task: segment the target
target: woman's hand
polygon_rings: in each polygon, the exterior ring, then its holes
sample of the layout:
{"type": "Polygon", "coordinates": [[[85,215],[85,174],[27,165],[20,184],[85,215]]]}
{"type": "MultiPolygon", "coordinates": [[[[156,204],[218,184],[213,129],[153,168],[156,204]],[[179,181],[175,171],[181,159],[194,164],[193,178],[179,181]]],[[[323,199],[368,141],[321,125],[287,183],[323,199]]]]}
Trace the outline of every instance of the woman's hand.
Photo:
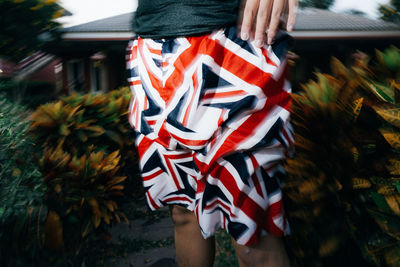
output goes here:
{"type": "Polygon", "coordinates": [[[242,17],[243,17],[240,29],[241,30],[240,35],[243,40],[246,40],[250,38],[254,38],[256,46],[260,47],[264,45],[266,39],[268,44],[272,44],[281,22],[281,17],[287,16],[286,27],[287,31],[292,31],[295,23],[296,12],[298,4],[298,0],[243,0],[244,7],[242,17]],[[267,29],[268,30],[267,37],[266,35],[267,29]]]}

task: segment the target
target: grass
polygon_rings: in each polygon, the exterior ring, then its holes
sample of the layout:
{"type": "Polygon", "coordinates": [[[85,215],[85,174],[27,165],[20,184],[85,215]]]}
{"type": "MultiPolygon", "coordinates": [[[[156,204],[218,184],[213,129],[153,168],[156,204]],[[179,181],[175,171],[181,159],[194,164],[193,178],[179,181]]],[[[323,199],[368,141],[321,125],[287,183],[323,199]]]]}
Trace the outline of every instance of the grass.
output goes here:
{"type": "Polygon", "coordinates": [[[216,257],[214,266],[219,267],[237,267],[238,263],[236,257],[232,244],[230,235],[224,230],[223,231],[222,229],[217,231],[215,236],[216,242],[216,257]]]}

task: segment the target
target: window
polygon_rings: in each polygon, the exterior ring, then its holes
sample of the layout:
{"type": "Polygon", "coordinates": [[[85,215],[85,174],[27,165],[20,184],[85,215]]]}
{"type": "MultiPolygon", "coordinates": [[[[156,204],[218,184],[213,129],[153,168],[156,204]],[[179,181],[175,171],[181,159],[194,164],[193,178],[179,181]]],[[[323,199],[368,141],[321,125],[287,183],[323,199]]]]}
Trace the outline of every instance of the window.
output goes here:
{"type": "Polygon", "coordinates": [[[84,90],[84,72],[83,61],[81,60],[70,60],[68,63],[68,70],[69,89],[72,90],[76,91],[81,92],[84,90]]]}
{"type": "Polygon", "coordinates": [[[99,52],[91,56],[90,66],[91,72],[91,91],[94,92],[106,92],[107,90],[107,86],[108,82],[107,77],[107,71],[106,66],[104,62],[106,56],[103,52],[99,52]]]}

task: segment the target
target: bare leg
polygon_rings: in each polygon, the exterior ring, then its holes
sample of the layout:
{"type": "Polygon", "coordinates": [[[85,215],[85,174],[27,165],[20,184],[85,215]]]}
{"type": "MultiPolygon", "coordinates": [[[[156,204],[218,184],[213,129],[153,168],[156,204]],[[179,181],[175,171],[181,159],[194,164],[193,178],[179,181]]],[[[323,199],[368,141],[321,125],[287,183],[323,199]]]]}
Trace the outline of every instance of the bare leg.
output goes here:
{"type": "Polygon", "coordinates": [[[249,247],[237,244],[232,238],[233,245],[235,249],[239,264],[241,267],[245,267],[249,266],[254,267],[289,267],[290,265],[289,261],[282,239],[274,236],[269,235],[261,238],[258,244],[254,246],[249,247]]]}
{"type": "Polygon", "coordinates": [[[197,221],[194,213],[181,206],[174,205],[170,207],[171,214],[174,224],[174,230],[176,254],[179,267],[202,267],[213,266],[215,254],[215,242],[214,237],[206,239],[203,238],[197,221]]]}

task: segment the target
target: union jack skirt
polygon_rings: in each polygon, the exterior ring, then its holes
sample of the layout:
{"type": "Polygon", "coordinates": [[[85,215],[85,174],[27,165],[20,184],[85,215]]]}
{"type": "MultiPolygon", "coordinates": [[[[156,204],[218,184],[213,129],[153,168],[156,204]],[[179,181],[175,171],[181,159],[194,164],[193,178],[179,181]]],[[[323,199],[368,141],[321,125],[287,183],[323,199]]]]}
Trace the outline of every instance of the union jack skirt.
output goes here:
{"type": "Polygon", "coordinates": [[[285,174],[283,163],[286,157],[290,155],[293,144],[292,130],[289,123],[290,97],[290,85],[286,79],[287,69],[286,58],[289,36],[282,34],[272,46],[257,48],[250,42],[241,40],[236,34],[236,28],[232,27],[201,36],[159,40],[136,38],[129,43],[127,54],[127,68],[130,73],[129,82],[133,95],[129,110],[129,121],[136,133],[136,142],[148,205],[154,210],[166,205],[181,205],[195,213],[204,238],[212,236],[218,228],[224,228],[239,244],[248,245],[255,244],[260,236],[268,234],[282,236],[290,232],[282,205],[281,188],[285,174]]]}

